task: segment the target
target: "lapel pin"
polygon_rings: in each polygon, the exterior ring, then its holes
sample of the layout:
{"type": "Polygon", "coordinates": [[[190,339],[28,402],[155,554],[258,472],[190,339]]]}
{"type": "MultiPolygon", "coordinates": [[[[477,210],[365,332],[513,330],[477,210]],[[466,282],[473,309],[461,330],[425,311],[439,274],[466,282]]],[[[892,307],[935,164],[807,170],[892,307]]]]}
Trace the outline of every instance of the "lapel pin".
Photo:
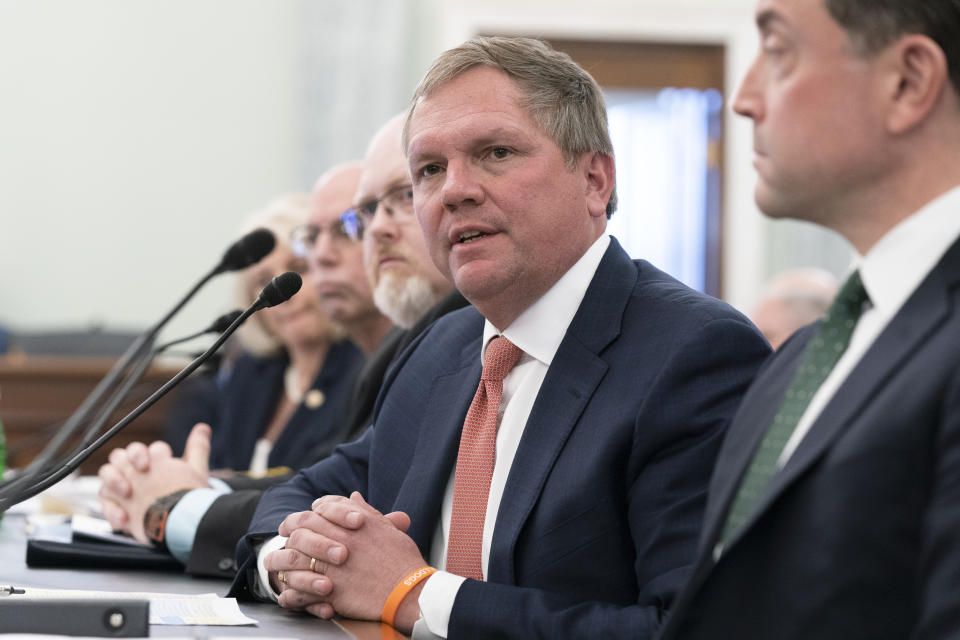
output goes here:
{"type": "Polygon", "coordinates": [[[320,389],[311,389],[304,395],[304,404],[310,409],[316,409],[322,406],[325,401],[325,394],[320,389]]]}

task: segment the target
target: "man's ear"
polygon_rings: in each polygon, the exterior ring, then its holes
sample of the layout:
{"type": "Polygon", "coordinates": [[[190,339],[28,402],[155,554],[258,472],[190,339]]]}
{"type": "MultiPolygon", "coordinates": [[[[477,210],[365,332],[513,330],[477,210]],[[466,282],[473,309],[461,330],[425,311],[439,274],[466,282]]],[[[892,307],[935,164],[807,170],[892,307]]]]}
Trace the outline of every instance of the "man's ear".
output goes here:
{"type": "Polygon", "coordinates": [[[949,89],[946,57],[941,47],[926,35],[910,34],[901,38],[880,55],[885,57],[891,73],[888,87],[890,103],[886,118],[887,129],[892,134],[903,133],[921,124],[935,107],[943,91],[949,89]]]}
{"type": "Polygon", "coordinates": [[[613,155],[598,152],[586,153],[581,160],[583,173],[586,178],[586,198],[588,211],[592,217],[606,217],[606,208],[615,184],[615,165],[613,155]]]}

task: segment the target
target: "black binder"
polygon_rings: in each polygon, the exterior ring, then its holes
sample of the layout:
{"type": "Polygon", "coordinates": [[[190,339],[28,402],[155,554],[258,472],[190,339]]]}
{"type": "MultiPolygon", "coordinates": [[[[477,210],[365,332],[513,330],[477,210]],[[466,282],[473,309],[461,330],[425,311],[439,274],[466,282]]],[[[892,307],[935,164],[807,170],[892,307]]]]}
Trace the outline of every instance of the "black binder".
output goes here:
{"type": "Polygon", "coordinates": [[[28,567],[41,568],[77,568],[155,570],[183,571],[183,565],[167,553],[153,548],[124,545],[105,542],[80,541],[62,542],[40,539],[27,540],[26,563],[28,567]]]}

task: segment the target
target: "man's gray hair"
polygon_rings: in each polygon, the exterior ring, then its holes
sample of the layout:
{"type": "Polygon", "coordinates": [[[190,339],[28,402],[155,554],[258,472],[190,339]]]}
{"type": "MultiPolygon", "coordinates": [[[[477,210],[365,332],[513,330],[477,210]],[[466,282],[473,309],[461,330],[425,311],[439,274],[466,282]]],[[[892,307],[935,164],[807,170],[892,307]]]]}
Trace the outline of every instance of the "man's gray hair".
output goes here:
{"type": "MultiPolygon", "coordinates": [[[[444,52],[434,62],[414,93],[403,131],[403,150],[407,152],[411,118],[419,102],[453,79],[475,67],[484,66],[501,71],[517,83],[524,95],[520,106],[526,110],[540,127],[559,147],[572,171],[583,153],[599,152],[613,157],[613,149],[608,130],[606,107],[601,89],[592,76],[565,53],[557,51],[541,40],[521,37],[477,36],[457,47],[444,52]]],[[[614,187],[606,208],[608,219],[616,209],[617,198],[614,187]]]]}

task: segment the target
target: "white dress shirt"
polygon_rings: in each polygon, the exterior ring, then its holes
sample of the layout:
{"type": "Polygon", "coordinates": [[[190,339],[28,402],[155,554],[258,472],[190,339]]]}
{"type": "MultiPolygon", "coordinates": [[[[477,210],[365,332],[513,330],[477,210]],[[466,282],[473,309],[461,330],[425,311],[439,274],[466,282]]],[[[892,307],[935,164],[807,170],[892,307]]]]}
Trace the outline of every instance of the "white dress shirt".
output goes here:
{"type": "Polygon", "coordinates": [[[824,408],[887,325],[960,235],[960,185],[937,198],[887,232],[864,256],[857,256],[853,266],[859,271],[870,302],[858,321],[847,349],[811,400],[779,459],[780,468],[785,465],[824,408]]]}
{"type": "MultiPolygon", "coordinates": [[[[511,466],[527,421],[549,367],[584,297],[610,241],[609,236],[604,233],[567,272],[542,296],[501,333],[488,320],[485,324],[480,359],[482,363],[487,344],[495,336],[502,335],[523,351],[521,358],[505,379],[498,416],[495,463],[483,530],[481,564],[486,579],[490,548],[499,507],[511,466]]],[[[458,590],[465,578],[439,570],[428,579],[419,598],[423,622],[434,637],[447,638],[450,613],[458,590]]],[[[444,568],[454,492],[455,467],[449,478],[442,505],[440,523],[435,532],[429,560],[433,567],[444,568]]],[[[432,637],[421,633],[419,624],[412,637],[432,637]]]]}

